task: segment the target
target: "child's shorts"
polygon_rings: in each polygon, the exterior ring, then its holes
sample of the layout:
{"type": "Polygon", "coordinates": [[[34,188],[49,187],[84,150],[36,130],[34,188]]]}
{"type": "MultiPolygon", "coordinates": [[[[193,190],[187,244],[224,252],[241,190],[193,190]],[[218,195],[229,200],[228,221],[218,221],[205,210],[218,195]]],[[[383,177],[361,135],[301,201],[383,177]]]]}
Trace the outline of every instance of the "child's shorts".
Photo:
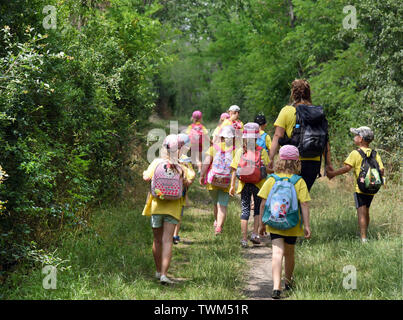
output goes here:
{"type": "Polygon", "coordinates": [[[358,193],[354,193],[354,196],[356,208],[357,209],[360,207],[365,205],[368,209],[370,206],[374,196],[373,195],[369,195],[358,193]]]}
{"type": "Polygon", "coordinates": [[[289,244],[290,245],[295,245],[296,243],[297,237],[295,236],[285,236],[272,233],[270,233],[271,240],[277,239],[279,238],[283,238],[285,243],[289,244]]]}
{"type": "Polygon", "coordinates": [[[228,206],[229,198],[229,193],[224,191],[220,189],[216,189],[212,190],[209,190],[209,194],[215,204],[219,204],[222,206],[226,207],[228,206]]]}
{"type": "Polygon", "coordinates": [[[167,222],[173,224],[178,224],[179,222],[178,220],[171,216],[166,214],[156,214],[151,216],[151,224],[152,228],[160,228],[162,227],[164,222],[167,222]]]}

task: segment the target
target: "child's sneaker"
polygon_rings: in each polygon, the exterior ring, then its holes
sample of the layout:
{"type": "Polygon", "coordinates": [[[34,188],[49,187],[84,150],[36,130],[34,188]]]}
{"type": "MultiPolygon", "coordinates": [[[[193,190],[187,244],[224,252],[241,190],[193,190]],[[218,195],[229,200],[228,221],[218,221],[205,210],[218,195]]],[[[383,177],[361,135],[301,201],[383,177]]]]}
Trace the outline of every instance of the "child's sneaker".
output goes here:
{"type": "Polygon", "coordinates": [[[251,237],[250,239],[252,243],[256,244],[260,244],[261,242],[259,236],[256,234],[252,233],[251,237]]]}
{"type": "Polygon", "coordinates": [[[166,285],[172,284],[175,283],[166,276],[167,275],[162,275],[160,278],[160,283],[166,285]]]}
{"type": "Polygon", "coordinates": [[[161,273],[160,272],[156,272],[155,274],[155,278],[160,279],[161,277],[161,273]]]}
{"type": "Polygon", "coordinates": [[[368,239],[366,238],[361,238],[361,241],[364,245],[364,243],[368,243],[368,239]]]}
{"type": "Polygon", "coordinates": [[[173,242],[174,244],[178,244],[180,241],[180,237],[178,236],[174,236],[173,238],[173,242]]]}
{"type": "Polygon", "coordinates": [[[281,290],[273,290],[272,295],[272,299],[279,299],[283,298],[281,296],[281,290]]]}
{"type": "Polygon", "coordinates": [[[248,241],[244,239],[243,240],[242,238],[241,243],[242,248],[248,248],[249,246],[248,245],[248,241]]]}

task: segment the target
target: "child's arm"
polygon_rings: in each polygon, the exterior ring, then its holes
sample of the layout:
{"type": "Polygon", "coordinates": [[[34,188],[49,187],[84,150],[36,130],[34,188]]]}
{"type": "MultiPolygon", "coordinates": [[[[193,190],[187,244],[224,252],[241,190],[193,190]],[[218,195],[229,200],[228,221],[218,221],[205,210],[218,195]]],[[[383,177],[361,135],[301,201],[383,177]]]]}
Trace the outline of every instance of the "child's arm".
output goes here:
{"type": "Polygon", "coordinates": [[[262,224],[262,220],[264,212],[265,206],[267,199],[261,198],[260,211],[259,213],[260,217],[260,221],[262,224]]]}
{"type": "Polygon", "coordinates": [[[207,173],[207,171],[213,159],[210,155],[206,155],[204,162],[203,162],[201,171],[200,176],[199,183],[202,185],[204,185],[205,178],[207,173]]]}
{"type": "Polygon", "coordinates": [[[302,216],[304,228],[304,234],[306,239],[309,239],[311,236],[309,216],[309,204],[308,202],[300,203],[301,207],[302,216]]]}
{"type": "Polygon", "coordinates": [[[229,192],[230,196],[234,196],[235,194],[235,184],[236,174],[236,170],[233,168],[231,168],[231,172],[232,172],[230,188],[229,192]]]}
{"type": "Polygon", "coordinates": [[[327,174],[328,178],[331,179],[336,176],[344,174],[348,172],[352,169],[352,166],[345,164],[343,167],[337,170],[332,171],[328,171],[327,174]]]}

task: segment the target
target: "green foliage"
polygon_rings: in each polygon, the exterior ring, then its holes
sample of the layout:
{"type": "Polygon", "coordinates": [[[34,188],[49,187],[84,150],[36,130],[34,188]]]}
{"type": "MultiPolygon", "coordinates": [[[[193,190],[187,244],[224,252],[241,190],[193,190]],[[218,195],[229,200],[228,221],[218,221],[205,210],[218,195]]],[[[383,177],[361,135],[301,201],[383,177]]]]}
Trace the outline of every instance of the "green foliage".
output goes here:
{"type": "MultiPolygon", "coordinates": [[[[30,259],[28,253],[31,241],[35,241],[41,247],[52,238],[52,234],[64,226],[75,227],[85,227],[85,209],[95,201],[105,198],[113,199],[120,195],[124,186],[122,168],[127,164],[134,132],[141,129],[152,110],[157,96],[154,81],[159,66],[165,60],[163,29],[159,21],[150,18],[151,12],[139,13],[140,2],[112,0],[107,7],[104,1],[77,1],[64,2],[50,1],[46,4],[57,7],[57,30],[44,30],[42,26],[42,16],[43,3],[36,1],[19,1],[19,6],[13,6],[0,19],[1,30],[0,73],[0,162],[10,178],[0,187],[0,200],[9,202],[0,218],[0,265],[9,266],[24,256],[30,259]],[[38,12],[31,21],[26,12],[38,12]],[[25,19],[15,20],[19,13],[25,19]],[[22,6],[28,9],[20,12],[22,6]]],[[[5,12],[4,5],[0,5],[1,13],[5,12]]]]}

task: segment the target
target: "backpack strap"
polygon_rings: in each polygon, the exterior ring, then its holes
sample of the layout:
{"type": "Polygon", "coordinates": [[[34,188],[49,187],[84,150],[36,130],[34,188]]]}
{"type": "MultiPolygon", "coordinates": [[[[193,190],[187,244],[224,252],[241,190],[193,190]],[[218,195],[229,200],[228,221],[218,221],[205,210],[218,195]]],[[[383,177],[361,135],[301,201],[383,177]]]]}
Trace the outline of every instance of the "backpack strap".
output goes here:
{"type": "Polygon", "coordinates": [[[358,152],[362,157],[364,160],[367,156],[366,153],[360,148],[357,149],[358,152]]]}
{"type": "Polygon", "coordinates": [[[268,175],[267,178],[267,179],[271,177],[275,179],[276,182],[282,179],[277,175],[273,173],[273,174],[268,175]]]}
{"type": "Polygon", "coordinates": [[[294,185],[303,177],[300,176],[295,174],[290,178],[290,182],[294,185]]]}

